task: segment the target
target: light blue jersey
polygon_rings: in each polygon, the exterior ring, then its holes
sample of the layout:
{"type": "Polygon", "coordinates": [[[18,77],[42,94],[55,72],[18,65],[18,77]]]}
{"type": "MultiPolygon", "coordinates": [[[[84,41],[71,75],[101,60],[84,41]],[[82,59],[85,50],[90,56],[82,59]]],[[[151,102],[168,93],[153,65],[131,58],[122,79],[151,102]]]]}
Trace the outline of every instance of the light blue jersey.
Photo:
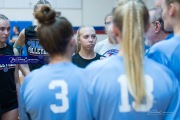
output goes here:
{"type": "Polygon", "coordinates": [[[166,41],[162,41],[158,43],[153,46],[152,47],[149,51],[147,55],[147,57],[152,59],[166,66],[173,71],[175,75],[179,81],[179,85],[180,83],[180,36],[174,36],[174,37],[166,41]]]}
{"type": "Polygon", "coordinates": [[[64,62],[62,63],[52,64],[46,65],[41,68],[34,71],[27,76],[24,81],[21,87],[20,92],[20,119],[23,120],[76,120],[77,100],[77,95],[79,87],[79,83],[80,84],[82,80],[83,71],[79,68],[69,62],[64,62]]]}
{"type": "Polygon", "coordinates": [[[108,58],[101,61],[95,62],[88,66],[86,70],[86,76],[83,81],[80,87],[78,97],[78,105],[77,120],[180,120],[180,110],[179,112],[180,103],[179,97],[180,97],[179,89],[177,80],[172,72],[162,65],[155,62],[147,58],[145,60],[144,68],[145,78],[145,82],[146,96],[142,103],[136,108],[134,104],[134,99],[130,93],[128,89],[127,76],[126,78],[123,61],[123,58],[119,56],[115,56],[108,58]]]}

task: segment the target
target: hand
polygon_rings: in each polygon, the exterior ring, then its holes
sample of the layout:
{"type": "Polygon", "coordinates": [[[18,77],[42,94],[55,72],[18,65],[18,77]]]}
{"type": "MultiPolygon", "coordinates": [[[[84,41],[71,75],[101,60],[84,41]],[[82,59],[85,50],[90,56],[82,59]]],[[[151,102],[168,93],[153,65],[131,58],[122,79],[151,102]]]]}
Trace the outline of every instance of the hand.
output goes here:
{"type": "Polygon", "coordinates": [[[10,41],[11,43],[15,43],[16,40],[15,39],[11,39],[10,41]]]}

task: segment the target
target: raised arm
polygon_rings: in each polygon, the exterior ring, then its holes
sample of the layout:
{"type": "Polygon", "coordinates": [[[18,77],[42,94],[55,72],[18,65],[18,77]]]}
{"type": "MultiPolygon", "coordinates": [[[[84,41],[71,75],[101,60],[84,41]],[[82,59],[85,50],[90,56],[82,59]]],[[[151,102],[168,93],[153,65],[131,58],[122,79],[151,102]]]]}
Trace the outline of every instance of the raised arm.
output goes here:
{"type": "MultiPolygon", "coordinates": [[[[21,55],[21,50],[25,43],[25,29],[23,29],[20,34],[18,38],[13,47],[15,47],[13,49],[15,57],[16,56],[17,56],[21,55]]],[[[22,64],[17,65],[20,67],[18,67],[24,76],[26,76],[30,71],[28,67],[24,67],[26,66],[22,64]]]]}
{"type": "Polygon", "coordinates": [[[20,52],[25,43],[25,29],[23,29],[19,35],[19,36],[13,47],[15,48],[13,50],[15,55],[17,56],[21,54],[20,52]]]}

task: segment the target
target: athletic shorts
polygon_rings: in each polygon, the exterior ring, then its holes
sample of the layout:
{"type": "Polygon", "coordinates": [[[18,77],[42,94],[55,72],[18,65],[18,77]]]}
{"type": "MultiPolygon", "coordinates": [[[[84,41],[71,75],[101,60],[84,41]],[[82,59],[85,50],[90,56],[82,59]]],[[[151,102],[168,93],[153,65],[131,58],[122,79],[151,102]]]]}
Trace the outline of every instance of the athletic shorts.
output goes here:
{"type": "Polygon", "coordinates": [[[11,101],[6,104],[0,104],[0,120],[1,120],[1,118],[2,114],[12,110],[15,109],[19,108],[18,107],[18,103],[17,99],[15,99],[11,101]]]}

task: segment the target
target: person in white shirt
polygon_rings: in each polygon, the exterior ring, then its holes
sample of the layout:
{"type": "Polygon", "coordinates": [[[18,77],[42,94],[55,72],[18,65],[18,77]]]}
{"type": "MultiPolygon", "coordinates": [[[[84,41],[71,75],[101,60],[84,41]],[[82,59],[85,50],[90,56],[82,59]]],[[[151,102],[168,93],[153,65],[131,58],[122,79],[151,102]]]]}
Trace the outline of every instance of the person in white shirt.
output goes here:
{"type": "Polygon", "coordinates": [[[108,38],[105,38],[107,39],[101,41],[97,43],[94,49],[95,52],[99,53],[99,54],[104,56],[107,57],[111,56],[112,55],[116,55],[118,53],[119,45],[116,41],[113,40],[109,33],[113,32],[112,31],[111,27],[112,28],[111,24],[112,26],[112,16],[113,15],[109,14],[107,15],[106,16],[104,20],[105,22],[105,30],[108,36],[108,38]]]}

